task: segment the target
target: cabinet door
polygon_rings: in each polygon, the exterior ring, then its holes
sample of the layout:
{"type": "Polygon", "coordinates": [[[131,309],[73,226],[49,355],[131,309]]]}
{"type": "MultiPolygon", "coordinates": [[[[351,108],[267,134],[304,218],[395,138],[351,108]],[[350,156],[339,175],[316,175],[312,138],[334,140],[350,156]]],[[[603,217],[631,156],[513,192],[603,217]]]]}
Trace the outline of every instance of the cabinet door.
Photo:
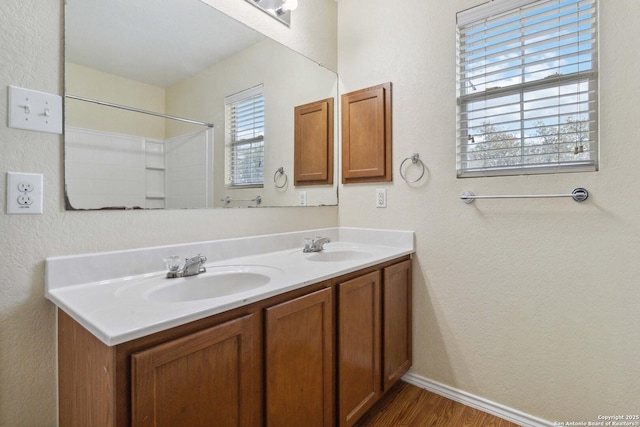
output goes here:
{"type": "Polygon", "coordinates": [[[254,346],[252,334],[254,315],[248,315],[160,345],[132,355],[132,423],[134,427],[143,426],[166,427],[185,426],[219,427],[242,426],[253,427],[260,424],[260,401],[252,393],[260,376],[260,365],[256,363],[259,354],[254,346]]]}
{"type": "Polygon", "coordinates": [[[338,284],[338,397],[340,426],[351,426],[377,401],[381,394],[381,360],[380,277],[380,271],[375,271],[348,281],[338,284]]]}
{"type": "Polygon", "coordinates": [[[334,387],[333,350],[332,289],[328,288],[266,309],[266,413],[267,427],[331,427],[334,421],[333,410],[334,387]]]}
{"type": "Polygon", "coordinates": [[[411,267],[411,259],[391,266],[384,269],[383,288],[382,292],[383,298],[383,356],[384,392],[390,389],[411,366],[412,348],[412,331],[411,290],[412,286],[411,267]]]}
{"type": "Polygon", "coordinates": [[[342,180],[343,184],[363,182],[387,182],[392,180],[391,165],[391,83],[376,86],[345,94],[341,96],[342,110],[342,180]]]}
{"type": "Polygon", "coordinates": [[[333,147],[334,127],[333,123],[334,115],[334,102],[333,97],[320,101],[295,107],[294,170],[294,182],[295,186],[306,185],[324,185],[333,183],[333,147]]]}

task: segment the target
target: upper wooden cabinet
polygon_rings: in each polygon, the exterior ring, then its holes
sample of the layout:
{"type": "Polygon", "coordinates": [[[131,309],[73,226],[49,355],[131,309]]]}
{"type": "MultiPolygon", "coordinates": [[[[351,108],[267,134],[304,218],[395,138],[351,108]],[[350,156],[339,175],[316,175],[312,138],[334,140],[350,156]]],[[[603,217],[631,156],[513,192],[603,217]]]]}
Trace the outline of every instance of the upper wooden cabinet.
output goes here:
{"type": "Polygon", "coordinates": [[[388,182],[392,180],[391,145],[391,83],[385,83],[380,85],[342,95],[342,180],[343,184],[367,182],[388,182]]]}
{"type": "Polygon", "coordinates": [[[323,100],[295,107],[294,172],[294,185],[298,186],[307,185],[316,185],[333,184],[333,165],[334,113],[334,101],[332,97],[323,100]]]}

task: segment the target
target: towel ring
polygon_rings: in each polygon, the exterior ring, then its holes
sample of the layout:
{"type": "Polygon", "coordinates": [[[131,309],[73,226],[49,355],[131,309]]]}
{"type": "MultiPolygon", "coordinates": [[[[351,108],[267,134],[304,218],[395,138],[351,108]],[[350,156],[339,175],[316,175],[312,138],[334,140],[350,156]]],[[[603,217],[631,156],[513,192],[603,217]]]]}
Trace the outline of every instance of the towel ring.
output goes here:
{"type": "Polygon", "coordinates": [[[412,156],[405,158],[402,162],[400,166],[400,170],[399,171],[402,178],[408,183],[414,183],[418,181],[423,177],[425,173],[426,167],[423,161],[419,158],[419,154],[415,152],[412,156]],[[402,169],[404,165],[409,159],[414,164],[418,164],[418,162],[422,169],[420,176],[417,179],[413,180],[408,180],[404,175],[402,171],[402,169]]]}
{"type": "Polygon", "coordinates": [[[279,189],[283,188],[287,185],[288,179],[287,175],[284,171],[284,167],[279,167],[274,174],[274,179],[273,177],[275,187],[279,189]],[[277,182],[279,176],[284,176],[284,183],[281,184],[283,185],[278,185],[277,182]]]}

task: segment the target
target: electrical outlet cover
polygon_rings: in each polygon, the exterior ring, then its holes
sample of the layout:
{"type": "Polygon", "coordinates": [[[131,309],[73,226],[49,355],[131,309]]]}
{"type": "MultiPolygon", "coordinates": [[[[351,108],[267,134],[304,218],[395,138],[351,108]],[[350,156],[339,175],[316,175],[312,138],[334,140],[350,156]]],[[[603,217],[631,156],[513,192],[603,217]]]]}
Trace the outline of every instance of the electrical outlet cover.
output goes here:
{"type": "Polygon", "coordinates": [[[43,214],[43,174],[21,173],[7,172],[7,214],[43,214]]]}
{"type": "Polygon", "coordinates": [[[387,206],[387,194],[386,189],[376,189],[376,207],[379,208],[386,208],[387,206]]]}

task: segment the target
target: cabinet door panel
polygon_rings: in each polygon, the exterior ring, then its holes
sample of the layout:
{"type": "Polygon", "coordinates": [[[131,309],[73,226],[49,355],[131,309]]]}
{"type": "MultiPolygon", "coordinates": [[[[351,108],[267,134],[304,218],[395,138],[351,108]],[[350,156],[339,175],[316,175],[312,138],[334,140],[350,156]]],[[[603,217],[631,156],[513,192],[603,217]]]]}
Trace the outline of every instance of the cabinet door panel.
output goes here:
{"type": "Polygon", "coordinates": [[[332,290],[328,288],[266,309],[266,387],[267,427],[303,426],[308,427],[329,427],[333,425],[333,349],[332,290]]]}
{"type": "Polygon", "coordinates": [[[334,114],[333,97],[320,101],[296,107],[294,111],[295,117],[294,162],[294,182],[295,186],[304,185],[324,185],[333,183],[333,141],[334,131],[333,118],[334,114]]]}
{"type": "Polygon", "coordinates": [[[387,182],[392,180],[391,165],[391,83],[376,86],[345,94],[341,96],[342,112],[342,180],[343,184],[363,182],[387,182]]]}
{"type": "Polygon", "coordinates": [[[412,290],[411,265],[411,260],[407,260],[384,269],[383,292],[383,317],[384,321],[383,334],[383,357],[384,391],[389,390],[411,366],[412,354],[412,315],[411,306],[412,302],[411,295],[412,290]]]}
{"type": "Polygon", "coordinates": [[[205,427],[256,426],[256,405],[251,402],[251,392],[260,374],[256,367],[252,336],[252,314],[160,345],[132,355],[132,410],[133,426],[175,427],[180,425],[194,427],[205,427]]]}
{"type": "Polygon", "coordinates": [[[338,366],[339,384],[338,388],[339,418],[341,426],[351,426],[377,401],[381,394],[381,364],[380,360],[381,348],[380,291],[380,271],[375,271],[338,285],[338,366]]]}

